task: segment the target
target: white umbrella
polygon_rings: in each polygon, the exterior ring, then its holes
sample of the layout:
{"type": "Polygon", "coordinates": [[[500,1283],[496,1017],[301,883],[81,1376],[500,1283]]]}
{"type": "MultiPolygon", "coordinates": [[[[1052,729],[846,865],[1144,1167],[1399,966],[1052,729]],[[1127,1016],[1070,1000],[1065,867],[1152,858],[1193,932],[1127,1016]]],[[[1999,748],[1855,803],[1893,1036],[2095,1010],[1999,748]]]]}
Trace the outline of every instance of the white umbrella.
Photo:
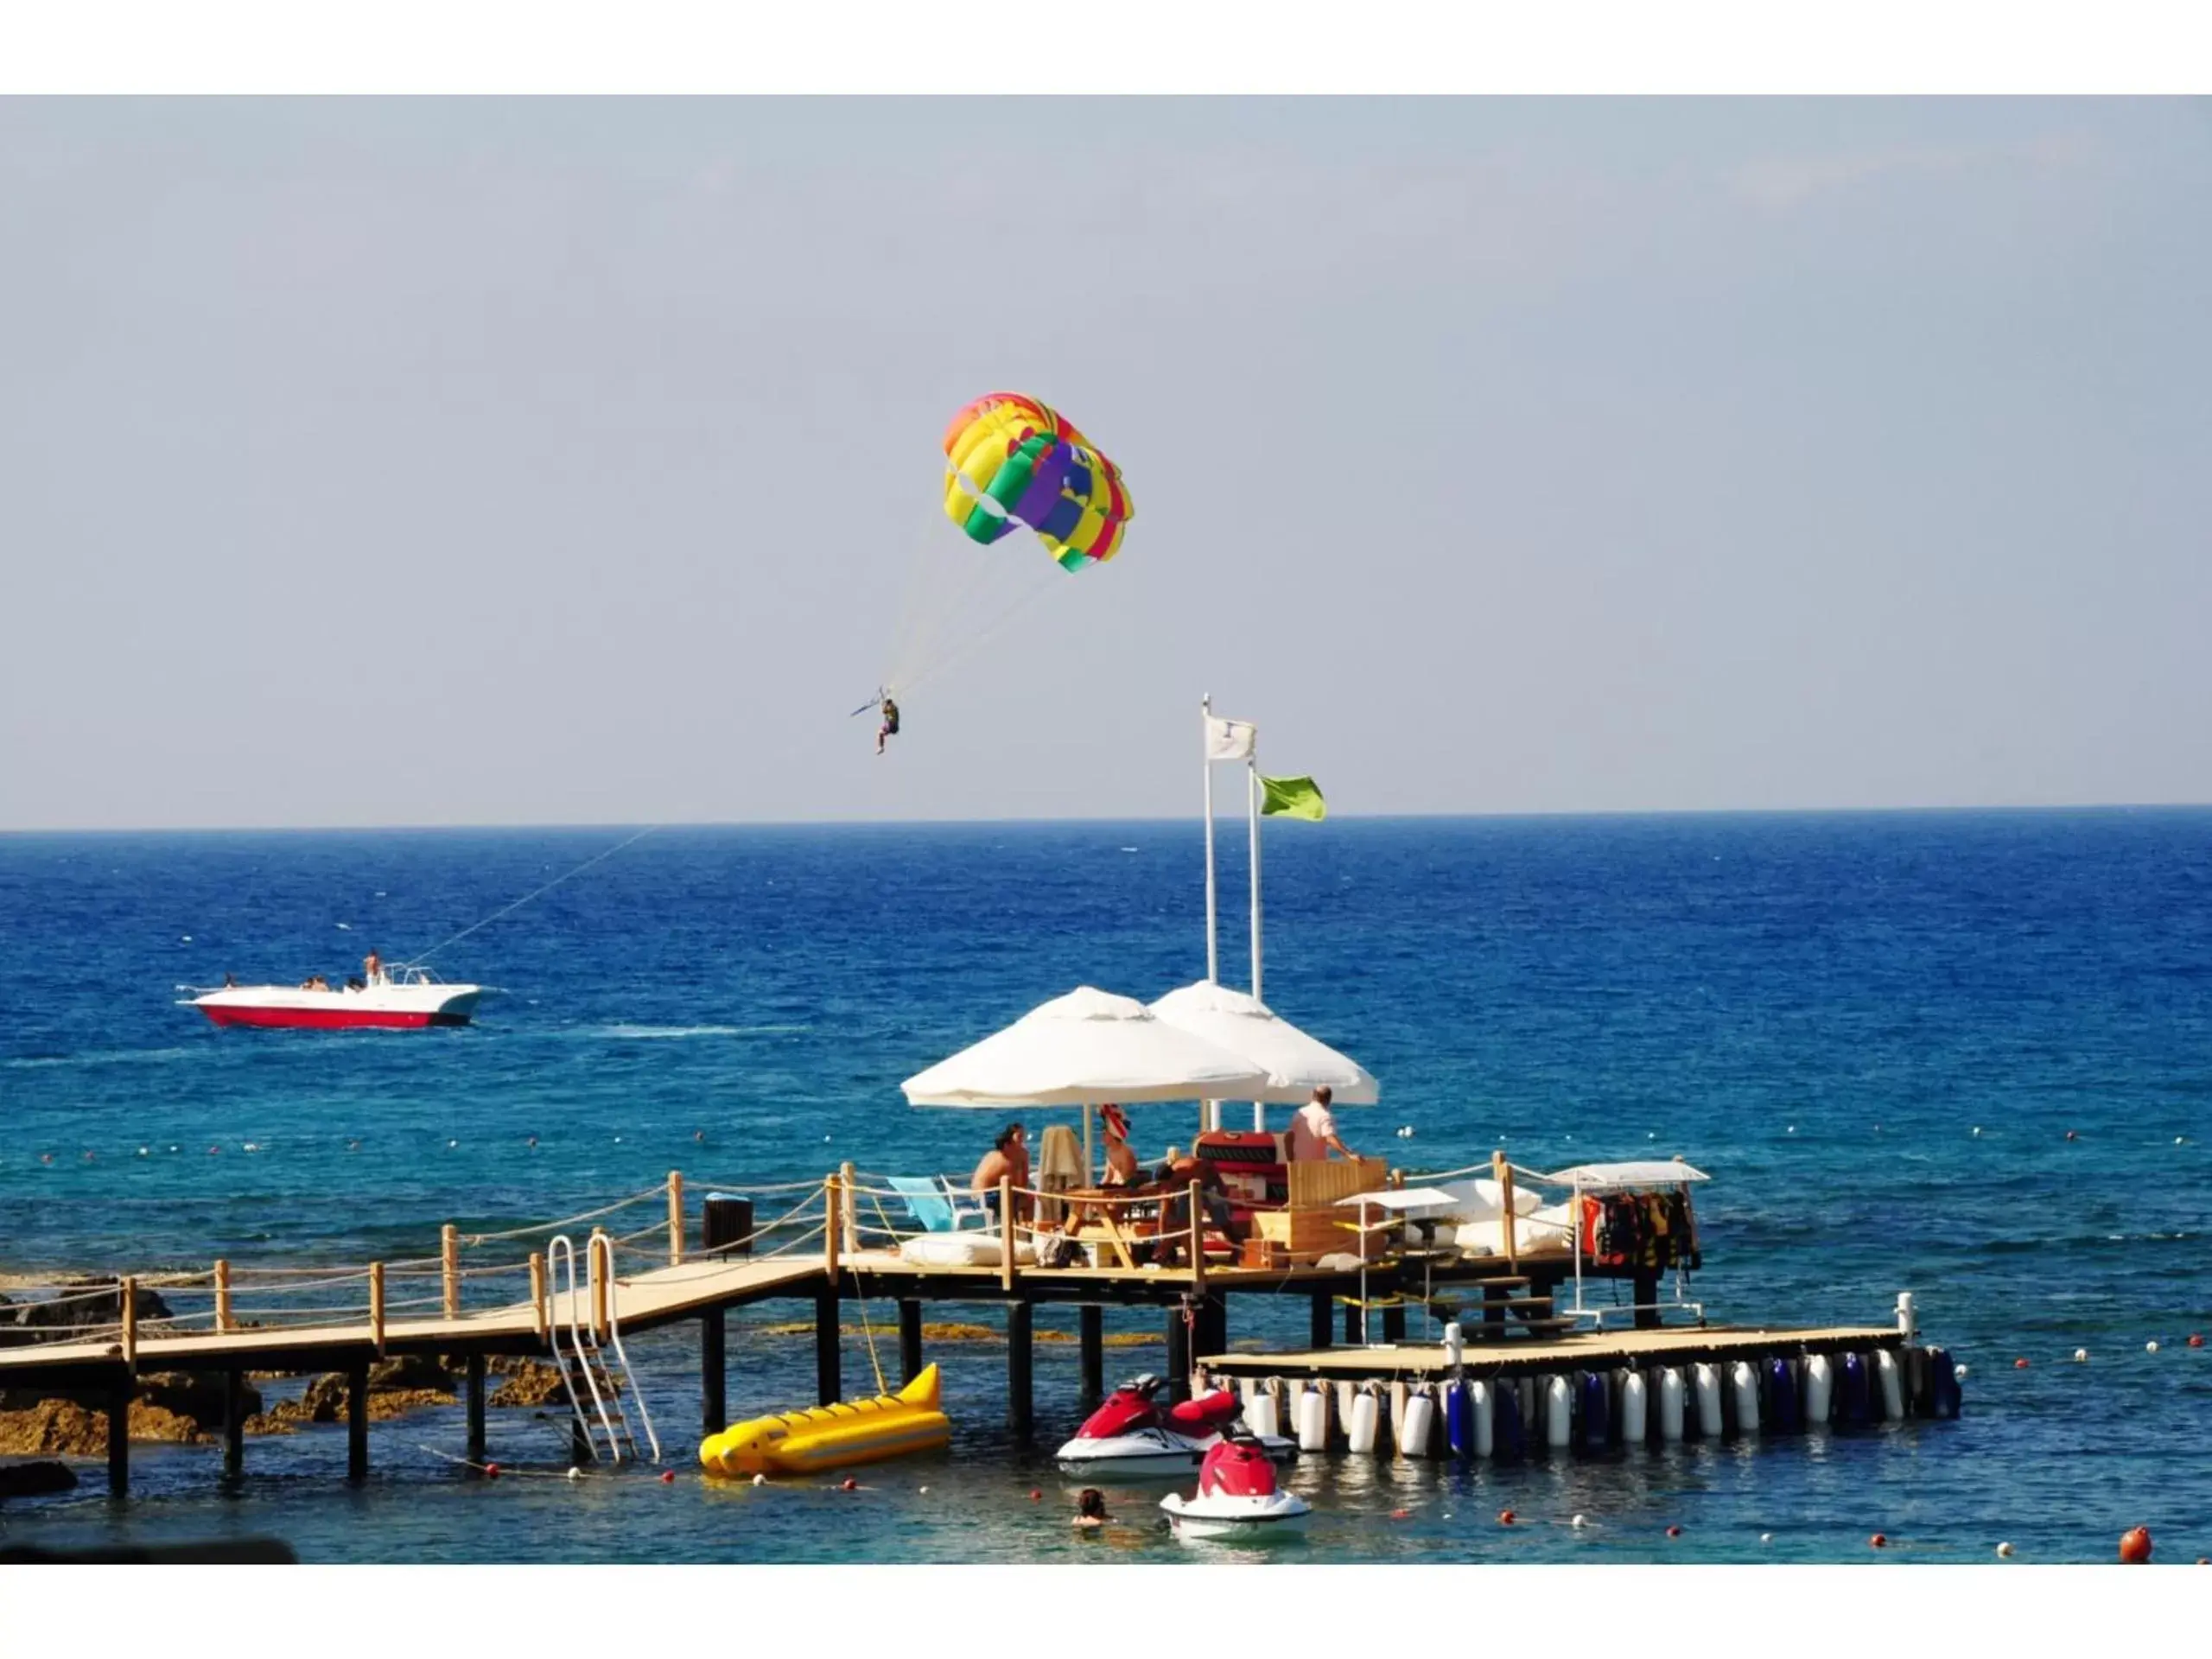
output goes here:
{"type": "MultiPolygon", "coordinates": [[[[1306,1033],[1249,994],[1203,980],[1166,995],[1150,1006],[1160,1020],[1236,1053],[1268,1074],[1264,1088],[1209,1098],[1250,1099],[1257,1108],[1268,1103],[1300,1104],[1319,1087],[1330,1087],[1336,1104],[1371,1105],[1378,1101],[1379,1086],[1374,1077],[1355,1061],[1306,1033]]],[[[1262,1115],[1255,1110],[1255,1128],[1263,1127],[1262,1115]]]]}
{"type": "Polygon", "coordinates": [[[1039,1007],[1005,1029],[906,1080],[901,1086],[911,1104],[981,1108],[1022,1105],[1077,1105],[1248,1096],[1269,1081],[1250,1061],[1157,1017],[1136,1000],[1084,987],[1039,1007]]]}
{"type": "Polygon", "coordinates": [[[1084,987],[1042,1005],[1007,1027],[905,1081],[901,1087],[911,1105],[988,1109],[1025,1105],[1083,1107],[1085,1165],[1092,1161],[1090,1108],[1097,1104],[1238,1097],[1266,1084],[1268,1078],[1239,1056],[1159,1019],[1135,1000],[1084,987]]]}

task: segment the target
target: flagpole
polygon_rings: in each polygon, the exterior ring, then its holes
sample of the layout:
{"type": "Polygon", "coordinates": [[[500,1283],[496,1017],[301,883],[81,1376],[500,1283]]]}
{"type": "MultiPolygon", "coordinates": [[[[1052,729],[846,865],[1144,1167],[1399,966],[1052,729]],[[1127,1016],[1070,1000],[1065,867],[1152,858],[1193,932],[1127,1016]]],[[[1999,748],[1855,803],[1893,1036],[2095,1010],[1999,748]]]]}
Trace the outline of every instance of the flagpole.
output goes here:
{"type": "MultiPolygon", "coordinates": [[[[1263,1001],[1262,967],[1262,956],[1259,774],[1256,770],[1256,743],[1248,756],[1248,809],[1249,846],[1250,894],[1250,943],[1252,995],[1255,1001],[1263,1001]]],[[[1253,1104],[1255,1132],[1265,1132],[1265,1106],[1256,1100],[1253,1104]]]]}
{"type": "Polygon", "coordinates": [[[1211,696],[1209,693],[1202,697],[1202,762],[1204,772],[1207,980],[1211,982],[1218,982],[1217,906],[1214,839],[1214,814],[1210,744],[1211,696]]]}

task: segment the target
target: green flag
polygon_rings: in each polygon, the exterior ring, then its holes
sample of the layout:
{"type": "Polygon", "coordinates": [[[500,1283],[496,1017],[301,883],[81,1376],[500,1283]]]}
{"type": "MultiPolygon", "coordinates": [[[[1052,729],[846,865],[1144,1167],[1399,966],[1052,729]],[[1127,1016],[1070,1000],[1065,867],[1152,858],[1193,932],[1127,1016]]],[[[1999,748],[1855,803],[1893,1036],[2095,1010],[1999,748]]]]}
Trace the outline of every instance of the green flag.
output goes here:
{"type": "Polygon", "coordinates": [[[1312,777],[1278,779],[1261,776],[1264,796],[1261,810],[1262,816],[1281,815],[1321,822],[1326,817],[1325,801],[1312,777]]]}

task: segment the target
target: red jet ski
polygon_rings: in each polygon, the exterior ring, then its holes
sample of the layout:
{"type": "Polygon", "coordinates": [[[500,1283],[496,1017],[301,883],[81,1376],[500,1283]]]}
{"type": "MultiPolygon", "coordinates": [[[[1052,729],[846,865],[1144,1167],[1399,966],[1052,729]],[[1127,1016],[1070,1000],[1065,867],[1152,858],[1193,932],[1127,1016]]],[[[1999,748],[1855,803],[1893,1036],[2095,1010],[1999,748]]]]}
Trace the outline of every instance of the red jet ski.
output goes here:
{"type": "Polygon", "coordinates": [[[1280,1489],[1274,1464],[1255,1437],[1240,1425],[1231,1425],[1207,1453],[1201,1466],[1197,1494],[1190,1498],[1172,1492],[1160,1503],[1178,1538],[1196,1539],[1244,1538],[1301,1530],[1312,1515],[1311,1506],[1296,1495],[1280,1489]]]}
{"type": "MultiPolygon", "coordinates": [[[[1119,1386],[1055,1454],[1062,1472],[1087,1478],[1174,1478],[1195,1470],[1236,1420],[1240,1410],[1235,1393],[1224,1389],[1167,1406],[1156,1397],[1165,1385],[1161,1378],[1146,1374],[1119,1386]]],[[[1272,1437],[1254,1442],[1267,1457],[1287,1459],[1297,1455],[1294,1441],[1272,1437]]]]}

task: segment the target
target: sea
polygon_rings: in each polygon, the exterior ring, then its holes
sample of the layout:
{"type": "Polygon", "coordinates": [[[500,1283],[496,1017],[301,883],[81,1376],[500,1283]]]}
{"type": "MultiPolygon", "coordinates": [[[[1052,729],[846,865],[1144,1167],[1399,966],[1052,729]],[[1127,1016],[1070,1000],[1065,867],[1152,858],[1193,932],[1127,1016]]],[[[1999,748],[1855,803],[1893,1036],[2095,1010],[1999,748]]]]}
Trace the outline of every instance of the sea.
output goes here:
{"type": "MultiPolygon", "coordinates": [[[[2212,810],[2138,810],[1270,822],[1263,862],[1266,1001],[1382,1079],[1381,1104],[1338,1111],[1347,1141],[1417,1175],[1507,1154],[1525,1167],[1679,1154],[1706,1173],[1695,1298],[1729,1323],[1887,1325],[1901,1290],[1967,1372],[1959,1420],[1466,1466],[1317,1455],[1287,1477],[1319,1512],[1304,1541],[1265,1547],[1179,1545],[1159,1521],[1160,1487],[1108,1488],[1114,1526],[1080,1535],[1050,1452],[1081,1421],[1073,1342],[1039,1343],[1033,1445],[1006,1429],[1003,1346],[978,1338],[936,1344],[956,1433],[949,1452],[863,1470],[852,1492],[829,1480],[735,1484],[701,1475],[696,1329],[634,1334],[629,1352],[677,1478],[634,1468],[566,1479],[567,1428],[556,1413],[493,1411],[493,1481],[465,1469],[462,1411],[435,1407],[374,1425],[367,1483],[346,1485],[342,1427],[249,1440],[244,1478],[226,1482],[216,1446],[137,1446],[128,1502],[111,1503],[94,1464],[77,1492],[0,1506],[0,1544],[64,1548],[275,1537],[313,1561],[1967,1562],[2109,1560],[2124,1529],[2148,1524],[2164,1560],[2212,1553],[2212,1350],[2187,1344],[2212,1328],[2212,810]]],[[[1205,974],[1202,836],[1195,822],[661,829],[448,944],[442,943],[632,834],[607,829],[0,836],[0,1289],[58,1273],[345,1263],[434,1254],[442,1222],[481,1232],[579,1212],[683,1170],[691,1192],[815,1179],[847,1160],[875,1173],[966,1172],[1002,1116],[906,1106],[899,1080],[1077,985],[1153,997],[1205,974]],[[493,987],[468,1028],[350,1034],[213,1029],[176,988],[340,976],[433,949],[439,972],[493,987]]],[[[728,1391],[732,1418],[812,1403],[809,1304],[769,1304],[731,1316],[728,1391]]],[[[1221,840],[1222,978],[1249,983],[1242,825],[1221,840]]],[[[1164,1370],[1161,1314],[1109,1312],[1109,1372],[1164,1370]]],[[[1236,1299],[1232,1339],[1301,1346],[1307,1305],[1236,1299]]],[[[893,1308],[878,1303],[842,1354],[849,1390],[872,1391],[871,1340],[893,1370],[893,1308]]],[[[1141,1154],[1190,1141],[1194,1107],[1131,1108],[1141,1154]]],[[[1039,1332],[1071,1333],[1073,1310],[1043,1308],[1039,1332]]],[[[998,1328],[988,1306],[930,1314],[998,1328]]]]}

